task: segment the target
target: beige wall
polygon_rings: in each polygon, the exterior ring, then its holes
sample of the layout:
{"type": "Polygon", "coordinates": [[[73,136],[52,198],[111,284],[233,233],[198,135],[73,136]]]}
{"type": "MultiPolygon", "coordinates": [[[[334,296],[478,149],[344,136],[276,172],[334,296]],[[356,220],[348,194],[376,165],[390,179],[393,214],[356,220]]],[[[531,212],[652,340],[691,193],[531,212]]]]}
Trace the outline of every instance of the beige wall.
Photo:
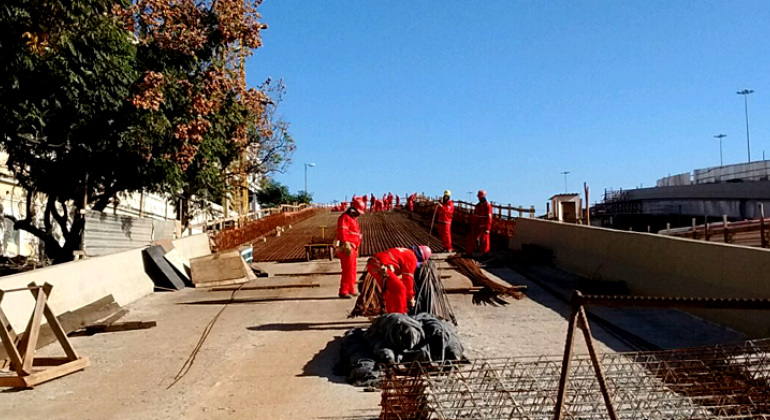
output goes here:
{"type": "MultiPolygon", "coordinates": [[[[520,249],[522,244],[536,244],[553,250],[556,264],[564,270],[587,277],[624,281],[634,293],[647,295],[736,298],[770,298],[770,250],[690,240],[651,234],[621,231],[533,219],[517,218],[516,233],[510,244],[512,249],[520,249]]],[[[770,336],[770,311],[736,311],[711,310],[693,312],[698,315],[757,337],[770,336]]]]}
{"type": "MultiPolygon", "coordinates": [[[[54,285],[49,303],[54,313],[58,315],[64,312],[76,309],[111,294],[122,307],[153,292],[153,283],[144,270],[141,247],[133,250],[61,264],[25,273],[0,278],[0,289],[5,290],[24,287],[31,282],[41,285],[47,282],[54,285]]],[[[34,302],[30,293],[25,291],[6,294],[1,303],[2,307],[17,332],[23,330],[30,316],[34,302]]],[[[203,234],[186,237],[173,241],[174,245],[188,259],[210,254],[208,235],[203,234]]]]}

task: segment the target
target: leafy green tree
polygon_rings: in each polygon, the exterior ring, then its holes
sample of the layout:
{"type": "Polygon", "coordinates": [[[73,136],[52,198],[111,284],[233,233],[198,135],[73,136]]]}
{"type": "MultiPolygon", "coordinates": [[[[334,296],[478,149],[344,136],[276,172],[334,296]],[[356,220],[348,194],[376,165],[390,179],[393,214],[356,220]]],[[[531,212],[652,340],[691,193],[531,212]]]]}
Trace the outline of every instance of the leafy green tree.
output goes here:
{"type": "Polygon", "coordinates": [[[295,198],[289,191],[288,187],[273,179],[265,179],[262,184],[261,188],[257,191],[256,198],[259,204],[263,207],[275,207],[284,204],[289,204],[293,202],[295,198]]]}
{"type": "Polygon", "coordinates": [[[298,204],[312,204],[312,194],[309,193],[303,190],[301,190],[296,194],[295,199],[298,204]]]}
{"type": "MultiPolygon", "coordinates": [[[[268,105],[274,103],[262,89],[247,89],[240,71],[243,58],[261,45],[260,32],[264,27],[256,10],[257,2],[234,0],[201,1],[187,0],[7,0],[0,4],[0,67],[3,71],[0,86],[0,147],[9,154],[8,164],[21,186],[28,191],[26,219],[14,220],[16,228],[28,231],[44,240],[47,254],[56,262],[67,261],[81,244],[85,209],[102,210],[120,194],[143,191],[163,192],[181,204],[180,215],[186,225],[192,213],[184,210],[192,204],[223,197],[228,178],[246,150],[260,150],[260,144],[275,138],[274,125],[266,117],[268,105]],[[39,194],[46,198],[42,227],[35,223],[32,201],[39,194]],[[63,234],[63,245],[55,237],[56,224],[63,234]],[[67,203],[74,203],[75,212],[68,211],[67,203]]],[[[281,163],[280,156],[267,161],[281,163]]]]}
{"type": "Polygon", "coordinates": [[[79,246],[84,222],[81,211],[87,203],[97,210],[103,209],[117,192],[141,188],[140,173],[145,162],[132,142],[122,139],[120,134],[125,128],[120,114],[139,74],[132,64],[136,58],[136,48],[131,38],[109,14],[115,2],[107,0],[51,1],[6,0],[0,6],[0,25],[3,29],[0,41],[0,64],[3,76],[0,81],[0,147],[9,154],[8,164],[19,182],[28,192],[26,218],[15,221],[15,228],[29,231],[43,240],[49,257],[59,261],[68,259],[79,246]],[[48,197],[42,227],[34,223],[33,198],[39,192],[48,197]],[[54,234],[54,224],[58,224],[64,237],[64,245],[60,245],[54,234]],[[69,216],[66,204],[74,201],[76,212],[69,216]]]}

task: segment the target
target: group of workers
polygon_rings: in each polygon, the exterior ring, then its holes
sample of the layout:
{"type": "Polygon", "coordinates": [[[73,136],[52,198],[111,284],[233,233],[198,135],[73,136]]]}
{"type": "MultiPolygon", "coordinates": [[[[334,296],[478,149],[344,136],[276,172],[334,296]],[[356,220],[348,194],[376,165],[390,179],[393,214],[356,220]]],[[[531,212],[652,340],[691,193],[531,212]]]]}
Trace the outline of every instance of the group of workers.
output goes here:
{"type": "MultiPolygon", "coordinates": [[[[383,194],[382,198],[377,198],[374,194],[359,196],[353,195],[351,202],[343,201],[332,207],[332,211],[345,211],[359,198],[363,200],[363,204],[365,211],[367,208],[369,212],[374,212],[389,211],[398,208],[402,208],[401,197],[390,192],[386,194],[383,194]]],[[[417,197],[417,193],[413,193],[413,194],[406,196],[406,208],[410,211],[414,211],[414,203],[417,197]]]]}
{"type": "MultiPolygon", "coordinates": [[[[414,274],[417,268],[431,257],[431,249],[425,245],[406,248],[402,247],[393,248],[377,253],[367,261],[366,270],[376,281],[383,293],[386,313],[406,313],[414,304],[414,274]]],[[[345,203],[345,211],[338,219],[337,227],[338,255],[341,265],[340,298],[351,299],[357,295],[356,286],[357,258],[363,237],[358,219],[367,209],[367,196],[354,197],[349,207],[345,203]]],[[[486,198],[486,191],[479,190],[477,196],[479,201],[474,209],[465,252],[470,255],[477,249],[484,254],[488,254],[490,247],[490,230],[492,223],[492,207],[486,198]]],[[[436,211],[439,235],[445,252],[453,252],[451,230],[454,208],[450,190],[446,190],[441,200],[436,203],[436,211]]],[[[370,211],[383,211],[392,209],[393,195],[389,193],[380,200],[371,195],[370,211]]],[[[412,193],[407,199],[407,208],[414,212],[414,205],[417,195],[412,193]]],[[[400,199],[396,195],[396,206],[400,206],[400,199]]]]}

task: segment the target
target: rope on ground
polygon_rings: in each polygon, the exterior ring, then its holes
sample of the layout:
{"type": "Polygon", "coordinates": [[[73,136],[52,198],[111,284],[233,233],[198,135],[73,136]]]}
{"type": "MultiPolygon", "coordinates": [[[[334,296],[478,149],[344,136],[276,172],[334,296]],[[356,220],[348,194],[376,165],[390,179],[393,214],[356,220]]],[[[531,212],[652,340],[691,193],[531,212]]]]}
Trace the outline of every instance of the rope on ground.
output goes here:
{"type": "Polygon", "coordinates": [[[228,301],[209,322],[202,333],[198,342],[185,362],[180,370],[175,377],[173,382],[167,387],[167,390],[171,388],[181,380],[190,370],[194,363],[198,353],[202,347],[222,313],[234,300],[236,294],[240,291],[243,286],[243,284],[233,291],[228,301]]]}

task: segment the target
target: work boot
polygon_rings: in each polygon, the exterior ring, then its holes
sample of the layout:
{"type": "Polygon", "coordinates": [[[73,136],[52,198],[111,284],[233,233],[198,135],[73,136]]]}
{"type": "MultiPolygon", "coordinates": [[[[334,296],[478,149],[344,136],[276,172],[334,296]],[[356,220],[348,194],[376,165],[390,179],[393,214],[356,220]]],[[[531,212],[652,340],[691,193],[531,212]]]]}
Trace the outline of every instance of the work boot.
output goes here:
{"type": "Polygon", "coordinates": [[[338,294],[339,298],[344,299],[352,299],[353,297],[351,295],[347,294],[338,294]]]}

